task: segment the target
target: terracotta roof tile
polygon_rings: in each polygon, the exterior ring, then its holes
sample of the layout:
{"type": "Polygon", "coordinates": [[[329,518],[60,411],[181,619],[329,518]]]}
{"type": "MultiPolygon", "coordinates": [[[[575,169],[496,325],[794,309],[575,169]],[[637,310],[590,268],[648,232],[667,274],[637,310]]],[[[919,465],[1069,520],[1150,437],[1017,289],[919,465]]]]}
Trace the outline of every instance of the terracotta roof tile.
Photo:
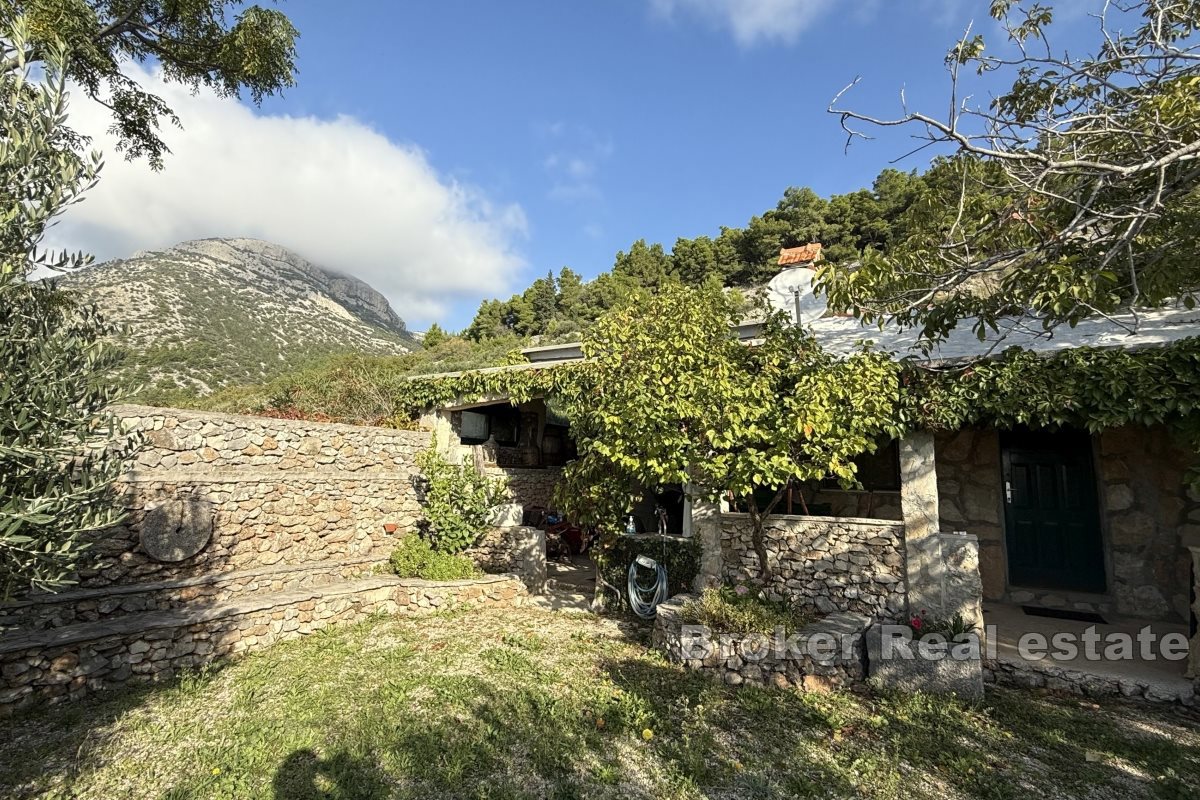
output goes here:
{"type": "Polygon", "coordinates": [[[821,254],[822,248],[822,243],[811,243],[809,244],[797,247],[781,249],[778,262],[779,266],[785,266],[808,263],[818,260],[821,254]]]}

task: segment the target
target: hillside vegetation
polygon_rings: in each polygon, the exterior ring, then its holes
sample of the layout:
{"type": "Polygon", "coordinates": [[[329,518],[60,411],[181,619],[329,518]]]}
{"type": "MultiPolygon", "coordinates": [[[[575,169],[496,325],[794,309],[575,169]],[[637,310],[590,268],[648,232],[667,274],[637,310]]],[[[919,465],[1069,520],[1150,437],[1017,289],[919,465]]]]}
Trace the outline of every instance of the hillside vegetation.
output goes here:
{"type": "Polygon", "coordinates": [[[140,253],[128,259],[111,261],[57,279],[84,303],[96,303],[105,318],[125,328],[118,340],[127,353],[122,378],[142,401],[157,402],[178,398],[198,398],[227,386],[263,382],[278,375],[339,354],[399,355],[418,347],[384,297],[362,281],[317,267],[278,245],[251,239],[211,239],[181,243],[165,250],[140,253]]]}

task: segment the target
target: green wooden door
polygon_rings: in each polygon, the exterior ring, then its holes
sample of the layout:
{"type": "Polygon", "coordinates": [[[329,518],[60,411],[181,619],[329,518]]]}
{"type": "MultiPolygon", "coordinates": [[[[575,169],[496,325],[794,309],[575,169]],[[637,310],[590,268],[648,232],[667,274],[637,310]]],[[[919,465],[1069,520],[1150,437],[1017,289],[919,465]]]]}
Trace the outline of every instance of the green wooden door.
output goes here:
{"type": "Polygon", "coordinates": [[[1090,438],[1086,433],[1068,432],[1017,431],[1002,435],[1002,450],[1005,491],[1005,517],[1010,585],[1100,593],[1105,591],[1106,583],[1097,495],[1093,470],[1090,438]]]}

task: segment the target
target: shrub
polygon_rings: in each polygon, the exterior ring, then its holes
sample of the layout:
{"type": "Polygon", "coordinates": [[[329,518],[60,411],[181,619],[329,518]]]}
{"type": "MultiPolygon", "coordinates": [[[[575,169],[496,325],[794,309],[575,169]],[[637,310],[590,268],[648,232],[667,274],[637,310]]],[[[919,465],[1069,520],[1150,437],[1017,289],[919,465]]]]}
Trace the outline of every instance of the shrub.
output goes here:
{"type": "Polygon", "coordinates": [[[446,462],[433,447],[419,454],[417,462],[425,477],[424,513],[427,521],[430,541],[435,550],[446,553],[458,553],[474,544],[486,528],[492,507],[502,500],[505,487],[504,481],[486,478],[469,465],[456,465],[446,462]]]}
{"type": "Polygon", "coordinates": [[[640,555],[645,555],[663,564],[667,568],[669,594],[673,595],[690,591],[694,580],[699,570],[700,554],[699,540],[692,538],[645,536],[634,537],[619,535],[602,542],[592,550],[592,557],[603,579],[621,592],[622,600],[627,603],[625,591],[629,566],[640,555]]]}
{"type": "Polygon", "coordinates": [[[908,619],[906,623],[913,633],[914,639],[921,639],[933,635],[939,635],[952,642],[962,642],[971,634],[975,632],[976,626],[966,621],[961,614],[956,614],[950,618],[930,617],[925,609],[921,609],[919,613],[908,619]]]}
{"type": "Polygon", "coordinates": [[[785,603],[773,601],[765,598],[762,594],[743,586],[733,587],[724,586],[718,589],[706,589],[699,598],[686,601],[681,612],[685,622],[704,625],[716,631],[741,634],[748,633],[772,634],[778,626],[790,632],[796,630],[813,621],[813,617],[785,603]]]}
{"type": "Polygon", "coordinates": [[[405,578],[417,578],[434,581],[456,580],[479,577],[482,573],[467,556],[436,552],[427,541],[414,534],[409,534],[402,539],[399,545],[390,557],[389,564],[392,571],[399,576],[405,578]]]}

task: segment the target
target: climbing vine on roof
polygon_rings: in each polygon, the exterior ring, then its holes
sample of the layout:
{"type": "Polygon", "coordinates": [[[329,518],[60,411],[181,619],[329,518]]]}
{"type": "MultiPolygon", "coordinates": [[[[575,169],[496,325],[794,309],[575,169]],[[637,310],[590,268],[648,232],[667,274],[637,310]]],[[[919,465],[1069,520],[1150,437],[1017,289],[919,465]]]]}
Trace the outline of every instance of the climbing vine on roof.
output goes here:
{"type": "Polygon", "coordinates": [[[1024,424],[1032,427],[1071,426],[1094,431],[1127,424],[1155,424],[1194,425],[1200,409],[1200,337],[1192,337],[1165,346],[1130,349],[1077,348],[1046,356],[1015,348],[994,359],[976,362],[970,366],[937,370],[909,366],[904,388],[916,410],[915,419],[923,428],[952,429],[979,424],[1008,428],[1024,424]]]}
{"type": "MultiPolygon", "coordinates": [[[[1200,454],[1200,336],[1164,345],[1131,349],[1082,347],[1047,355],[1013,348],[997,357],[968,365],[933,369],[915,362],[904,362],[894,407],[894,429],[901,432],[914,429],[953,430],[977,424],[1001,428],[1069,426],[1094,431],[1125,425],[1167,425],[1200,454]]],[[[405,402],[415,411],[463,399],[501,395],[519,403],[538,396],[555,396],[568,401],[586,398],[597,378],[589,361],[538,369],[467,373],[457,376],[413,380],[405,402]]],[[[1199,470],[1191,475],[1193,482],[1200,480],[1199,470]]]]}

